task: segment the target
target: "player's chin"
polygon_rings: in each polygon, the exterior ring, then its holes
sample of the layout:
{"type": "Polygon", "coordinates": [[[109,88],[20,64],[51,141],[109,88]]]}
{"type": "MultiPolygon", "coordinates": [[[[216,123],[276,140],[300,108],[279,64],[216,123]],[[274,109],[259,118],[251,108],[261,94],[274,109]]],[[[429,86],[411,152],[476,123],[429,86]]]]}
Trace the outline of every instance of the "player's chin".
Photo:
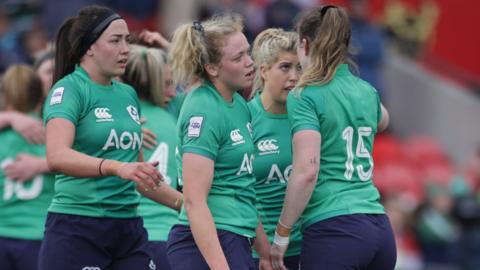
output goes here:
{"type": "Polygon", "coordinates": [[[114,72],[112,72],[115,77],[117,77],[122,76],[125,72],[126,69],[122,67],[118,67],[114,70],[112,71],[114,72]]]}
{"type": "Polygon", "coordinates": [[[245,79],[247,80],[243,80],[240,85],[242,89],[246,89],[252,87],[253,84],[253,80],[245,79]]]}

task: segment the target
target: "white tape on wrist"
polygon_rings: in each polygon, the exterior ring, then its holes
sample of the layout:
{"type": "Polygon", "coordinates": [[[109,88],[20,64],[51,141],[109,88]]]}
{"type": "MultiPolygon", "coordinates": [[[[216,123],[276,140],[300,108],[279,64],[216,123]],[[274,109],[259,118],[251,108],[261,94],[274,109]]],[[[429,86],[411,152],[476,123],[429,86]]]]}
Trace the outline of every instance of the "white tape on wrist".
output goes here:
{"type": "Polygon", "coordinates": [[[273,242],[275,244],[279,246],[287,246],[289,243],[289,236],[285,237],[281,236],[275,231],[273,242]]]}

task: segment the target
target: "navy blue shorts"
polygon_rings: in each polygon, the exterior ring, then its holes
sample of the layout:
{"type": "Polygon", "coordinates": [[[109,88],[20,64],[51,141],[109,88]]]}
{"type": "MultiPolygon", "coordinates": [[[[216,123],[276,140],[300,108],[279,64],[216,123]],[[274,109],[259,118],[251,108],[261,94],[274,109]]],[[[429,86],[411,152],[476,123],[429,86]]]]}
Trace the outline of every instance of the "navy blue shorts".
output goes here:
{"type": "Polygon", "coordinates": [[[360,270],[364,269],[373,270],[393,270],[396,262],[396,250],[395,241],[389,220],[387,216],[383,214],[353,214],[339,216],[320,221],[305,228],[302,234],[302,249],[300,263],[302,270],[318,269],[327,270],[344,270],[351,269],[360,270]]]}
{"type": "MultiPolygon", "coordinates": [[[[299,270],[299,265],[300,255],[294,255],[296,256],[292,256],[284,257],[284,266],[289,270],[299,270]]],[[[256,270],[259,270],[259,259],[254,259],[255,267],[256,270]]]]}
{"type": "Polygon", "coordinates": [[[158,269],[165,270],[169,270],[171,269],[167,259],[167,242],[165,241],[148,241],[148,246],[153,257],[153,260],[158,269]]]}
{"type": "Polygon", "coordinates": [[[5,270],[33,270],[37,268],[38,260],[38,256],[41,244],[41,240],[28,240],[0,237],[0,269],[5,270]]]}
{"type": "Polygon", "coordinates": [[[156,268],[147,244],[147,233],[143,226],[143,220],[139,218],[101,218],[53,213],[48,213],[44,238],[39,255],[39,270],[61,269],[66,270],[92,269],[101,270],[125,270],[138,269],[152,270],[156,268]]]}
{"type": "MultiPolygon", "coordinates": [[[[208,270],[209,268],[199,249],[197,247],[189,226],[181,225],[175,225],[170,232],[167,244],[167,256],[172,270],[208,270]]],[[[230,268],[230,269],[241,270],[253,270],[255,268],[252,256],[252,251],[251,246],[252,242],[249,238],[223,230],[217,230],[218,235],[222,249],[225,255],[230,268]]]]}

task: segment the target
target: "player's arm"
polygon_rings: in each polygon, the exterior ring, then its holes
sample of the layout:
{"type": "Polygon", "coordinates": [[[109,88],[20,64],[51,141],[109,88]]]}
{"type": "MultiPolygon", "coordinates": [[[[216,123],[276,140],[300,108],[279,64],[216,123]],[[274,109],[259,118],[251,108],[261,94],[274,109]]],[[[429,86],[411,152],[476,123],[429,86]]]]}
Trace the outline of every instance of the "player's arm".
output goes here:
{"type": "Polygon", "coordinates": [[[113,160],[108,160],[90,156],[72,149],[75,133],[75,126],[68,120],[61,118],[54,118],[49,120],[46,126],[46,135],[47,163],[50,169],[55,172],[60,172],[64,174],[79,178],[94,177],[100,177],[114,175],[124,179],[133,181],[142,186],[153,188],[156,187],[161,180],[161,176],[155,166],[159,164],[139,162],[126,163],[113,160]]]}
{"type": "Polygon", "coordinates": [[[283,258],[288,246],[291,229],[302,213],[311,197],[313,191],[317,182],[317,177],[320,164],[320,152],[321,136],[319,132],[314,130],[300,130],[293,135],[293,165],[291,174],[288,182],[284,204],[270,252],[273,269],[286,269],[283,263],[283,258]]]}
{"type": "Polygon", "coordinates": [[[213,218],[207,203],[207,197],[212,184],[214,172],[214,161],[206,157],[197,154],[189,153],[183,153],[183,176],[184,206],[190,223],[190,227],[195,241],[202,255],[211,269],[229,269],[227,261],[220,244],[213,218]]]}
{"type": "MultiPolygon", "coordinates": [[[[142,186],[137,186],[137,191],[141,193],[144,196],[158,203],[166,206],[175,210],[180,211],[183,203],[183,194],[163,182],[164,177],[162,174],[162,181],[159,185],[152,189],[146,188],[142,186]]],[[[139,159],[138,157],[139,162],[144,162],[144,154],[142,149],[139,153],[139,159]]]]}
{"type": "Polygon", "coordinates": [[[272,269],[271,263],[270,260],[270,244],[268,238],[266,234],[260,217],[259,216],[259,220],[258,225],[256,229],[256,237],[254,243],[254,247],[256,251],[260,258],[259,259],[259,269],[262,270],[267,270],[272,269]]]}
{"type": "Polygon", "coordinates": [[[388,127],[389,123],[389,119],[390,119],[388,110],[385,108],[383,104],[379,104],[381,105],[381,118],[378,124],[378,128],[377,126],[378,132],[382,132],[383,131],[388,127]]]}
{"type": "Polygon", "coordinates": [[[14,111],[4,111],[0,113],[0,129],[7,127],[11,127],[29,142],[39,144],[44,143],[45,139],[45,135],[42,123],[41,121],[33,118],[23,113],[18,112],[14,111]]]}
{"type": "Polygon", "coordinates": [[[175,210],[180,211],[183,203],[183,194],[165,183],[163,181],[161,184],[153,189],[146,189],[137,185],[137,190],[144,196],[158,203],[166,206],[175,210]]]}
{"type": "Polygon", "coordinates": [[[17,156],[14,162],[4,167],[4,171],[6,176],[10,179],[22,182],[27,180],[32,179],[37,175],[49,172],[49,169],[45,158],[43,157],[36,156],[29,154],[24,153],[17,156]]]}

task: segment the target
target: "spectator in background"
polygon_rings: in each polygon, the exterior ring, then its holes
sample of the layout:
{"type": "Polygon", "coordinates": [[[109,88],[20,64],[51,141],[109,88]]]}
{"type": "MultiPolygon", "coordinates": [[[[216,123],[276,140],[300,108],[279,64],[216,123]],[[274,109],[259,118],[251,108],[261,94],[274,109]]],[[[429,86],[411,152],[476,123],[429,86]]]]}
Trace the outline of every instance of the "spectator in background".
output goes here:
{"type": "Polygon", "coordinates": [[[457,249],[457,245],[459,237],[459,230],[452,218],[451,213],[453,202],[451,197],[447,188],[437,183],[429,183],[426,188],[427,200],[425,204],[421,207],[419,217],[417,223],[417,233],[423,256],[426,267],[432,267],[432,269],[437,269],[434,267],[452,267],[458,263],[457,249]]]}
{"type": "Polygon", "coordinates": [[[381,29],[369,22],[367,17],[368,13],[368,1],[364,0],[348,0],[348,9],[350,13],[351,30],[352,34],[351,40],[353,49],[355,53],[352,57],[359,68],[360,77],[374,86],[382,97],[383,85],[381,71],[383,56],[384,44],[381,29]]]}
{"type": "Polygon", "coordinates": [[[271,3],[265,8],[266,12],[265,17],[266,23],[266,27],[273,28],[281,28],[287,30],[293,30],[293,24],[295,17],[301,12],[301,7],[296,4],[290,0],[276,0],[271,3]]]}
{"type": "Polygon", "coordinates": [[[464,181],[468,184],[462,183],[462,185],[468,185],[470,188],[469,192],[463,192],[456,198],[453,210],[453,216],[457,219],[461,226],[462,232],[460,240],[460,249],[461,255],[460,259],[463,269],[480,269],[480,258],[478,255],[480,252],[480,188],[480,144],[474,151],[471,157],[468,161],[464,177],[458,177],[452,182],[460,182],[464,181]]]}

